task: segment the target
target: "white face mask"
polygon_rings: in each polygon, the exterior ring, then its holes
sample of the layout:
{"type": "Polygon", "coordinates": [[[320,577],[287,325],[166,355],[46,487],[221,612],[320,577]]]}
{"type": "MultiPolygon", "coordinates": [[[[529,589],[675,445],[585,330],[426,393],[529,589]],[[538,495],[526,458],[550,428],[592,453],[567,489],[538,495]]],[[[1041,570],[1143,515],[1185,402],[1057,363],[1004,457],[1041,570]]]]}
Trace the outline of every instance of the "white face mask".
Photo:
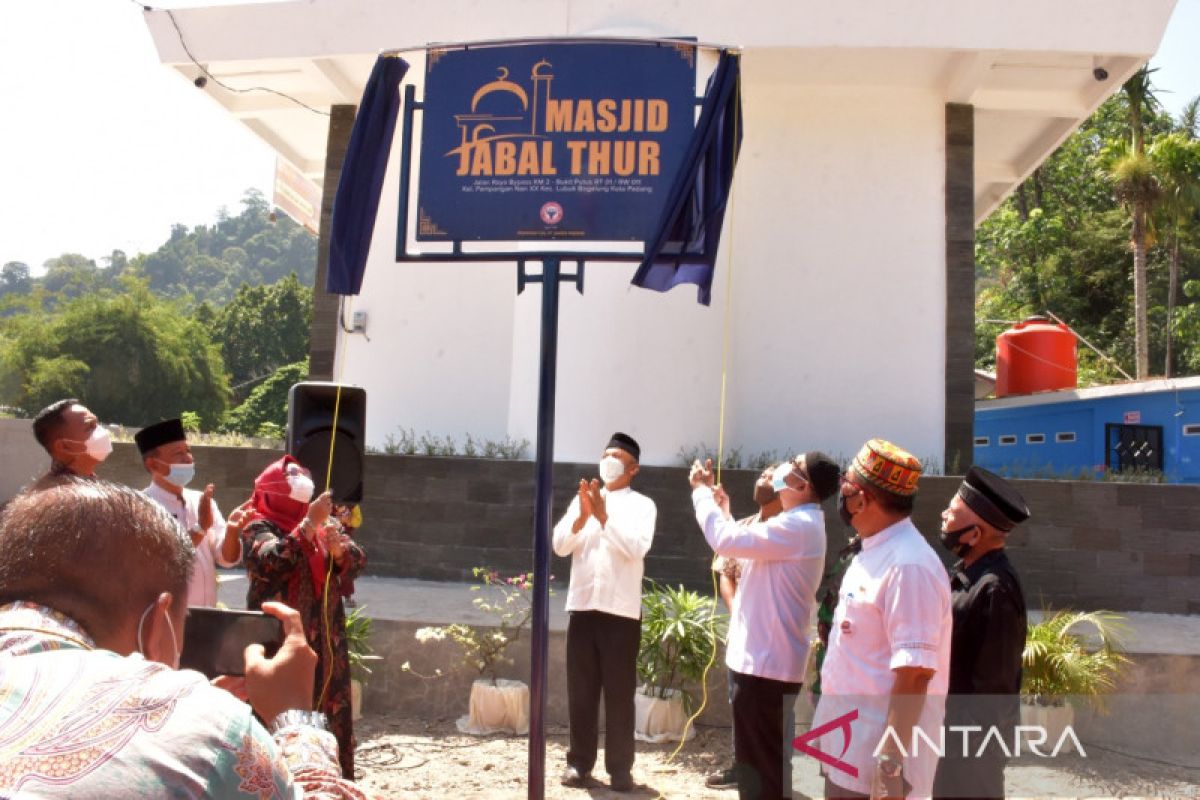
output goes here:
{"type": "Polygon", "coordinates": [[[165,479],[174,486],[181,488],[185,487],[194,477],[195,473],[195,465],[192,463],[182,463],[180,464],[168,464],[168,473],[165,479]]]}
{"type": "Polygon", "coordinates": [[[310,502],[314,492],[314,484],[310,477],[301,474],[292,474],[287,476],[287,481],[290,488],[289,498],[304,503],[310,502]]]}
{"type": "MultiPolygon", "coordinates": [[[[157,603],[157,600],[149,605],[144,611],[140,618],[137,633],[137,637],[138,651],[149,660],[149,656],[145,653],[142,636],[142,629],[147,616],[155,607],[157,603]]],[[[173,650],[175,654],[172,668],[178,670],[180,665],[181,652],[178,646],[178,642],[170,616],[169,611],[166,616],[166,620],[172,640],[173,650]]]]}
{"type": "Polygon", "coordinates": [[[98,425],[84,444],[86,454],[91,458],[99,462],[105,461],[109,454],[111,454],[113,447],[110,433],[103,425],[98,425]]]}
{"type": "Polygon", "coordinates": [[[604,456],[599,463],[599,474],[604,483],[607,485],[621,478],[625,473],[625,466],[623,462],[614,456],[604,456]]]}
{"type": "Polygon", "coordinates": [[[772,480],[772,487],[778,492],[791,488],[786,482],[787,477],[792,474],[794,468],[792,463],[786,462],[776,467],[773,473],[772,480]]]}

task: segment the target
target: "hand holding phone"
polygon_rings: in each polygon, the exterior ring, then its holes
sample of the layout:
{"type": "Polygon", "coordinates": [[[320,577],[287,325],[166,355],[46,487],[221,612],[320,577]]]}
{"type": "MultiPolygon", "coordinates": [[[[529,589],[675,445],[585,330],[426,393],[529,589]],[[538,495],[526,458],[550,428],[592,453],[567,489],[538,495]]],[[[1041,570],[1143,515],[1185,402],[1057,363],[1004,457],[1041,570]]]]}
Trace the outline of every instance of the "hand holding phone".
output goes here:
{"type": "Polygon", "coordinates": [[[197,607],[190,607],[188,614],[180,663],[180,668],[197,670],[210,679],[223,675],[240,676],[245,673],[245,651],[248,645],[257,644],[267,647],[273,652],[284,642],[284,631],[279,619],[260,612],[197,607]]]}
{"type": "Polygon", "coordinates": [[[258,715],[269,724],[282,712],[291,709],[312,710],[317,656],[307,642],[301,618],[298,612],[282,603],[268,602],[263,604],[262,609],[281,623],[284,634],[283,643],[273,657],[267,659],[262,644],[252,644],[245,649],[246,687],[250,704],[258,715]]]}

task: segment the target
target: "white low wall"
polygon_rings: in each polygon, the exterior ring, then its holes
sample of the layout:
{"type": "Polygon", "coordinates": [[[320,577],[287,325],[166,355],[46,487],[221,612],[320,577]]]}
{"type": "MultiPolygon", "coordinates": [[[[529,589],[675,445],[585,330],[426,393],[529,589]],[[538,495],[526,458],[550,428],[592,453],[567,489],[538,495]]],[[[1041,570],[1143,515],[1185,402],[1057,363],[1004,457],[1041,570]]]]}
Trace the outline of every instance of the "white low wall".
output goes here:
{"type": "Polygon", "coordinates": [[[24,485],[45,472],[49,464],[49,457],[33,437],[31,421],[22,419],[0,419],[0,452],[2,459],[0,466],[0,503],[8,502],[24,485]]]}

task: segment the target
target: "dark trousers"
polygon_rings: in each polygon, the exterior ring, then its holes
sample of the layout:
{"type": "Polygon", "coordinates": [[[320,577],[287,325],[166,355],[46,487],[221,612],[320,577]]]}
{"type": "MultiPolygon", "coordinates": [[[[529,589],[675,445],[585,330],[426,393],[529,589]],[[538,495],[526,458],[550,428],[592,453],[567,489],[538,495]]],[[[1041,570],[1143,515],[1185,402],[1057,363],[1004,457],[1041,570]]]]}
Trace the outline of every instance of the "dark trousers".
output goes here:
{"type": "Polygon", "coordinates": [[[731,671],[734,685],[732,703],[735,749],[735,772],[737,777],[739,800],[777,800],[792,797],[791,742],[794,736],[794,704],[801,687],[800,683],[782,682],[731,671]]]}
{"type": "Polygon", "coordinates": [[[952,800],[956,798],[1003,798],[1005,794],[1004,772],[1007,760],[1002,754],[988,752],[981,757],[962,758],[960,754],[948,754],[939,760],[931,795],[939,800],[952,800]]]}
{"type": "Polygon", "coordinates": [[[831,781],[827,775],[825,776],[824,793],[825,800],[869,800],[869,795],[842,788],[831,781]]]}
{"type": "Polygon", "coordinates": [[[597,761],[599,702],[603,692],[606,724],[605,737],[605,767],[610,776],[628,776],[634,760],[636,664],[641,628],[640,620],[594,611],[571,612],[568,625],[566,650],[568,705],[570,730],[567,763],[582,773],[590,772],[597,761]]]}
{"type": "MultiPolygon", "coordinates": [[[[733,670],[727,670],[727,691],[728,701],[732,712],[735,691],[734,674],[733,670]]],[[[736,764],[737,759],[736,754],[736,726],[731,733],[731,753],[732,763],[736,764]]]]}

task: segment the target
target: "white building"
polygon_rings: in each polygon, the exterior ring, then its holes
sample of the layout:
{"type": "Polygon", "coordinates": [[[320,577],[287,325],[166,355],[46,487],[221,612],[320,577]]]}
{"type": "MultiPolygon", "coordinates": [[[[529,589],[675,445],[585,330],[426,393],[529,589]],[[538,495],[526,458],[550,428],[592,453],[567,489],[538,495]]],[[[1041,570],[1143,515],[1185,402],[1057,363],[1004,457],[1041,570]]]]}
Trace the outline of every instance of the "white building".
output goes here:
{"type": "MultiPolygon", "coordinates": [[[[233,87],[268,86],[334,114],[320,117],[273,93],[230,93],[209,82],[204,91],[325,188],[327,213],[354,109],[377,51],[428,43],[529,36],[686,35],[742,47],[745,136],[711,308],[700,307],[688,286],[664,295],[630,287],[633,264],[589,264],[585,296],[563,286],[559,349],[556,455],[559,460],[593,460],[613,429],[627,430],[642,442],[645,463],[670,464],[682,448],[718,440],[725,299],[731,302],[725,442],[747,455],[773,449],[814,447],[849,456],[870,436],[883,436],[951,468],[970,459],[973,404],[973,227],[1157,49],[1175,0],[852,0],[753,0],[747,2],[631,0],[398,3],[375,0],[307,1],[175,10],[175,20],[190,51],[214,76],[233,87]],[[726,279],[727,258],[733,262],[732,293],[726,279]]],[[[333,361],[335,331],[330,298],[318,296],[313,345],[313,374],[366,386],[369,399],[368,440],[377,445],[400,426],[441,435],[535,439],[540,287],[516,297],[514,265],[394,264],[399,159],[392,159],[363,290],[351,308],[368,312],[367,336],[342,336],[333,361]]],[[[145,17],[162,59],[191,81],[199,75],[165,11],[145,17]]],[[[422,73],[418,50],[410,76],[422,73]]]]}

